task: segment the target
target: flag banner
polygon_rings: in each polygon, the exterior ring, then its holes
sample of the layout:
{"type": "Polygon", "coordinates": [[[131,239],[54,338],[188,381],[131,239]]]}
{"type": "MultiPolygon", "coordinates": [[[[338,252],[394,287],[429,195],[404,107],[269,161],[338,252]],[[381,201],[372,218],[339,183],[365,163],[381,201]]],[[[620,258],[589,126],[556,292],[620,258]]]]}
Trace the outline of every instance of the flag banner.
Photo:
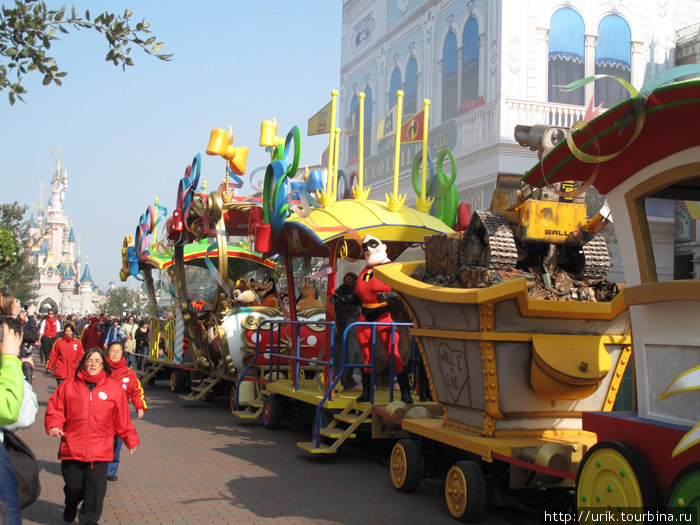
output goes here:
{"type": "Polygon", "coordinates": [[[394,106],[379,122],[377,126],[377,139],[378,141],[396,132],[396,128],[397,106],[394,106]]]}
{"type": "Polygon", "coordinates": [[[401,142],[404,143],[422,141],[423,139],[424,117],[424,109],[411,118],[401,126],[401,142]]]}
{"type": "Polygon", "coordinates": [[[329,133],[331,128],[331,101],[328,104],[312,117],[308,121],[308,126],[307,135],[316,135],[329,133]]]}

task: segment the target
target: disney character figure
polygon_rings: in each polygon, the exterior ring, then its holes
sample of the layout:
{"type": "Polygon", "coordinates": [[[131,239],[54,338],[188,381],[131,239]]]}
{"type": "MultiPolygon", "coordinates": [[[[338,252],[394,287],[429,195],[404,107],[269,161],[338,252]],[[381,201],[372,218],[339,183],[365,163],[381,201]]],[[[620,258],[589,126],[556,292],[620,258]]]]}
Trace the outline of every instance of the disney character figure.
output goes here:
{"type": "Polygon", "coordinates": [[[323,304],[316,296],[316,291],[314,287],[310,282],[306,282],[303,286],[301,290],[301,296],[297,303],[297,308],[300,312],[311,308],[323,308],[323,304]]]}
{"type": "Polygon", "coordinates": [[[250,285],[257,294],[260,300],[261,305],[264,306],[274,308],[279,308],[278,302],[276,297],[275,290],[276,283],[271,277],[267,277],[261,282],[251,278],[250,285]]]}
{"type": "MultiPolygon", "coordinates": [[[[373,268],[378,265],[391,262],[387,255],[387,246],[376,238],[368,234],[363,238],[362,249],[365,260],[366,266],[359,275],[355,284],[354,292],[361,303],[360,323],[365,321],[383,323],[393,322],[389,309],[388,300],[396,295],[389,286],[374,277],[373,268]]],[[[377,335],[381,340],[387,352],[387,357],[394,360],[394,368],[401,393],[401,400],[408,404],[412,404],[408,375],[398,350],[399,336],[397,331],[394,336],[393,347],[391,343],[392,333],[392,326],[377,326],[376,331],[377,335]]],[[[363,364],[367,365],[371,364],[371,327],[366,325],[358,325],[356,329],[357,338],[363,354],[363,364]]],[[[371,379],[370,368],[364,368],[362,374],[363,392],[357,399],[358,402],[368,402],[370,398],[371,379]]]]}
{"type": "Polygon", "coordinates": [[[246,279],[239,279],[236,283],[232,295],[234,306],[253,306],[258,305],[256,300],[255,293],[248,283],[246,279]]]}

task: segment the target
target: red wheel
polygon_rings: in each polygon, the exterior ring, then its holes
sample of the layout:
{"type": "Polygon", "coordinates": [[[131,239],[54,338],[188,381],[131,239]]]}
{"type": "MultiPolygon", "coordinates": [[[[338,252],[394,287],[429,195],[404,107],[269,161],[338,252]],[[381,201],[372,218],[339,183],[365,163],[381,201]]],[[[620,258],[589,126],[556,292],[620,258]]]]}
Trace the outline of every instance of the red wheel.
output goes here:
{"type": "Polygon", "coordinates": [[[284,409],[281,399],[275,395],[265,397],[263,404],[263,425],[269,429],[275,429],[280,428],[282,421],[283,421],[284,409]]]}

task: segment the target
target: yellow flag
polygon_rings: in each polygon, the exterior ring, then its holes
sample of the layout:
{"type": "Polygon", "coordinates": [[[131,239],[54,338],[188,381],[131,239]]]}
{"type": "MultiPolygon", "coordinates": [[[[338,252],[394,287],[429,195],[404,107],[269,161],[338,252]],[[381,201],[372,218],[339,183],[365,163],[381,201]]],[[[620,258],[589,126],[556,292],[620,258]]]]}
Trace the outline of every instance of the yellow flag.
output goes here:
{"type": "Polygon", "coordinates": [[[331,119],[331,101],[328,104],[312,117],[308,121],[308,128],[307,135],[312,135],[325,134],[330,132],[332,126],[331,119]]]}
{"type": "Polygon", "coordinates": [[[377,140],[380,140],[387,136],[392,135],[396,130],[397,106],[394,106],[379,122],[377,128],[377,140]]]}

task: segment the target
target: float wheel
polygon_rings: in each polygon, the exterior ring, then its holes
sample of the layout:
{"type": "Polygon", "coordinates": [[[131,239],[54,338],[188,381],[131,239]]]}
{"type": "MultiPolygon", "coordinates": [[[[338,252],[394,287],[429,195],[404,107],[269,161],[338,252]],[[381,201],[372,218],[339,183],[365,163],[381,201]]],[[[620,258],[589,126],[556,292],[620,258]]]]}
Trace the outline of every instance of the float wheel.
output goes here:
{"type": "Polygon", "coordinates": [[[395,488],[402,492],[415,492],[418,488],[423,475],[424,467],[423,457],[420,448],[420,443],[412,439],[400,439],[394,446],[391,453],[390,462],[390,472],[391,480],[395,488]]]}
{"type": "Polygon", "coordinates": [[[464,522],[470,522],[479,521],[485,513],[487,492],[485,479],[479,463],[468,460],[456,462],[448,471],[445,483],[445,497],[448,510],[453,517],[464,522]]]}
{"type": "Polygon", "coordinates": [[[654,478],[649,467],[633,447],[623,442],[605,441],[594,445],[585,455],[578,472],[576,482],[576,504],[579,509],[604,507],[609,509],[624,508],[648,508],[658,504],[654,478]]]}
{"type": "Polygon", "coordinates": [[[171,391],[175,393],[179,393],[183,392],[187,389],[188,383],[188,375],[186,371],[178,369],[174,369],[171,373],[170,382],[171,391]]]}
{"type": "Polygon", "coordinates": [[[275,429],[280,428],[283,418],[284,407],[283,406],[282,401],[276,394],[271,396],[265,396],[263,404],[263,426],[269,429],[275,429]]]}
{"type": "Polygon", "coordinates": [[[691,508],[693,507],[700,508],[700,463],[693,463],[682,469],[675,477],[669,489],[667,501],[667,507],[680,510],[683,508],[691,508]]]}

